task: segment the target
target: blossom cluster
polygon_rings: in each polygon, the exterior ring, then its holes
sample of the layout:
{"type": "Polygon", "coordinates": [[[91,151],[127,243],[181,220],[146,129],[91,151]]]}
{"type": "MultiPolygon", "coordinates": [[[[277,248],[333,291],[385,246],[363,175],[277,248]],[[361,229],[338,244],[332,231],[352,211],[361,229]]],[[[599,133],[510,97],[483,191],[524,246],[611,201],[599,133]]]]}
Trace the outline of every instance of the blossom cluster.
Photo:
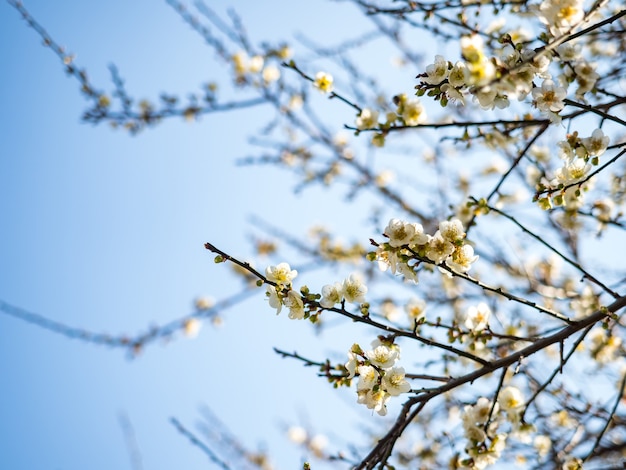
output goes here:
{"type": "Polygon", "coordinates": [[[545,196],[538,198],[538,202],[541,208],[548,209],[554,206],[563,206],[569,210],[579,209],[583,203],[583,192],[589,190],[592,182],[589,178],[590,169],[599,164],[599,158],[606,150],[610,140],[601,129],[595,129],[589,137],[582,138],[575,132],[567,136],[566,140],[558,142],[559,155],[563,165],[555,171],[554,179],[542,183],[542,176],[537,172],[536,167],[531,167],[527,176],[530,183],[535,185],[539,193],[549,188],[549,194],[556,193],[552,198],[545,196]]]}
{"type": "MultiPolygon", "coordinates": [[[[462,415],[462,423],[465,437],[468,441],[466,450],[470,458],[462,462],[463,466],[475,469],[483,469],[497,461],[505,447],[509,434],[499,431],[500,426],[506,421],[510,424],[511,431],[510,436],[514,437],[523,442],[530,442],[530,436],[535,430],[534,426],[524,423],[521,419],[524,402],[523,394],[517,387],[508,386],[500,390],[496,404],[484,397],[479,398],[474,405],[466,405],[462,415]]],[[[543,454],[547,453],[545,441],[539,440],[536,445],[538,452],[543,454]],[[538,448],[541,443],[542,449],[538,448]]]]}
{"type": "MultiPolygon", "coordinates": [[[[408,98],[405,93],[394,96],[393,100],[396,107],[394,111],[387,111],[384,124],[379,123],[379,111],[371,108],[365,108],[361,110],[356,119],[355,123],[357,130],[361,131],[371,129],[387,129],[394,125],[411,126],[417,126],[426,122],[427,118],[426,110],[420,100],[415,98],[408,98]]],[[[379,147],[384,145],[385,133],[376,133],[372,139],[372,144],[379,147]]]]}
{"type": "Polygon", "coordinates": [[[391,397],[411,391],[411,385],[406,381],[404,368],[394,366],[400,355],[400,350],[397,345],[383,339],[376,339],[371,344],[372,349],[365,351],[357,344],[353,345],[348,355],[349,359],[345,366],[348,373],[348,378],[359,377],[357,388],[357,402],[365,405],[368,409],[372,409],[382,416],[387,414],[387,403],[391,397]]]}
{"type": "Polygon", "coordinates": [[[367,292],[367,288],[363,282],[362,278],[357,274],[353,273],[341,283],[337,282],[336,283],[323,286],[321,293],[322,293],[322,297],[319,303],[322,308],[331,308],[344,301],[356,304],[360,304],[365,302],[365,295],[367,292]]]}
{"type": "Polygon", "coordinates": [[[301,294],[299,292],[292,289],[292,282],[298,274],[297,270],[292,270],[288,263],[283,262],[275,266],[270,266],[266,268],[266,278],[277,285],[268,284],[266,294],[269,300],[269,305],[277,310],[278,315],[281,311],[283,306],[289,307],[289,318],[294,319],[303,319],[305,315],[304,304],[301,294]]]}
{"type": "MultiPolygon", "coordinates": [[[[554,121],[559,121],[558,113],[564,108],[568,85],[576,80],[578,87],[575,94],[577,99],[584,100],[584,95],[593,89],[599,76],[595,71],[595,65],[588,62],[581,56],[573,40],[563,44],[554,51],[538,51],[523,46],[526,37],[521,31],[514,42],[512,34],[504,35],[501,41],[503,45],[493,56],[487,55],[482,37],[476,34],[462,37],[460,46],[463,59],[454,63],[437,54],[434,62],[425,68],[425,72],[416,76],[421,82],[415,87],[419,96],[427,93],[446,106],[449,100],[465,105],[465,96],[469,94],[484,109],[507,108],[511,97],[521,101],[531,94],[534,105],[554,121]],[[554,79],[548,69],[552,62],[558,62],[563,72],[554,79]],[[534,84],[536,79],[542,79],[541,85],[534,84]]],[[[548,34],[558,35],[580,23],[584,15],[582,0],[544,0],[534,11],[539,20],[547,26],[548,34]]]]}
{"type": "Polygon", "coordinates": [[[488,325],[489,319],[491,315],[491,311],[488,305],[481,301],[478,305],[469,307],[467,311],[464,324],[467,329],[474,333],[477,333],[485,329],[488,325]]]}
{"type": "Polygon", "coordinates": [[[411,262],[427,260],[436,265],[444,265],[451,270],[458,273],[465,273],[470,270],[471,266],[478,258],[474,253],[473,247],[465,242],[466,234],[462,222],[456,218],[439,222],[439,228],[434,235],[425,234],[421,224],[408,222],[398,219],[392,218],[383,232],[388,241],[379,245],[377,251],[369,254],[370,260],[377,260],[381,270],[389,269],[393,274],[400,273],[408,280],[417,282],[417,265],[411,262]]]}
{"type": "Polygon", "coordinates": [[[239,84],[252,83],[258,86],[268,86],[279,79],[281,74],[279,69],[275,64],[271,63],[269,59],[277,58],[281,60],[285,60],[291,56],[292,52],[288,46],[283,46],[276,50],[270,49],[265,55],[257,54],[250,57],[246,51],[240,51],[231,56],[231,61],[235,77],[235,81],[239,84]],[[261,77],[261,82],[256,78],[261,77]]]}
{"type": "Polygon", "coordinates": [[[615,362],[617,358],[619,358],[623,350],[621,338],[612,334],[609,334],[604,328],[598,327],[590,331],[589,338],[591,343],[590,348],[590,354],[600,365],[604,365],[615,362]]]}
{"type": "Polygon", "coordinates": [[[537,13],[540,20],[548,27],[551,34],[555,36],[565,33],[579,23],[584,17],[583,0],[544,0],[540,5],[537,13]]]}
{"type": "Polygon", "coordinates": [[[305,299],[319,300],[319,306],[323,308],[331,308],[340,303],[347,302],[357,304],[365,303],[365,296],[367,292],[367,287],[358,273],[351,274],[344,281],[323,286],[321,296],[317,294],[309,294],[308,288],[304,286],[298,291],[293,289],[292,282],[298,275],[297,270],[292,270],[289,264],[283,262],[275,266],[267,266],[265,273],[266,279],[274,284],[267,284],[266,293],[271,307],[276,309],[278,315],[284,306],[289,309],[289,319],[306,319],[305,299]]]}

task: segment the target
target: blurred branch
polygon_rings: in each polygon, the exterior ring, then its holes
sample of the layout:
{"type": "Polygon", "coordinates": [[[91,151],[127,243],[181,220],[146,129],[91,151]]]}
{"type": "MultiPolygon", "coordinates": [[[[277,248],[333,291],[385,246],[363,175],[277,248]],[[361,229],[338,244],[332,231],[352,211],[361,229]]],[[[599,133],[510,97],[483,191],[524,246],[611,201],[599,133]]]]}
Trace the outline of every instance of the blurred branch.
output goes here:
{"type": "Polygon", "coordinates": [[[210,460],[221,468],[225,470],[230,470],[231,467],[225,462],[218,457],[211,449],[190,431],[181,424],[175,417],[170,418],[170,422],[177,430],[181,434],[189,440],[191,444],[198,448],[204,452],[210,460]]]}

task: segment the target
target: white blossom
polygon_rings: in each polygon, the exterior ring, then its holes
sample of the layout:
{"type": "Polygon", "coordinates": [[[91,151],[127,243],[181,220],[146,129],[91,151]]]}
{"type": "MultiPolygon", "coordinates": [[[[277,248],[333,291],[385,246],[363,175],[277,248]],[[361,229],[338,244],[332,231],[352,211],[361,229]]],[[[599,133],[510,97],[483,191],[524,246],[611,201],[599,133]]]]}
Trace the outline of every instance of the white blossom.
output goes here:
{"type": "Polygon", "coordinates": [[[327,308],[332,308],[336,304],[341,302],[343,298],[343,287],[341,283],[337,282],[331,285],[326,285],[322,287],[322,298],[319,303],[322,307],[327,308]]]}
{"type": "Polygon", "coordinates": [[[475,306],[470,306],[466,313],[465,325],[470,331],[475,332],[479,332],[486,328],[491,314],[491,310],[487,304],[482,302],[475,306]]]}
{"type": "Polygon", "coordinates": [[[292,281],[298,274],[296,270],[291,270],[291,269],[288,263],[283,262],[275,266],[268,266],[265,273],[268,280],[274,282],[279,285],[284,286],[291,284],[292,281]]]}
{"type": "Polygon", "coordinates": [[[440,222],[439,227],[439,231],[444,239],[454,243],[465,238],[465,233],[462,222],[458,218],[454,218],[448,221],[445,220],[440,222]]]}
{"type": "Polygon", "coordinates": [[[383,387],[387,393],[392,396],[397,396],[402,393],[406,393],[411,390],[411,386],[405,379],[405,370],[401,367],[393,367],[385,372],[382,382],[383,387]]]}
{"type": "Polygon", "coordinates": [[[468,84],[470,77],[470,73],[465,63],[461,61],[457,61],[453,67],[450,71],[448,77],[448,81],[451,86],[457,88],[465,86],[468,84]]]}
{"type": "Polygon", "coordinates": [[[389,237],[389,245],[393,247],[398,247],[409,244],[412,240],[416,233],[415,230],[415,226],[404,221],[395,218],[390,220],[383,233],[389,237]]]}
{"type": "Polygon", "coordinates": [[[332,92],[334,79],[331,74],[321,71],[316,74],[313,84],[320,92],[324,93],[328,93],[332,92]]]}
{"type": "Polygon", "coordinates": [[[590,137],[581,139],[582,143],[585,148],[590,156],[599,156],[603,154],[606,150],[610,141],[609,136],[605,136],[601,129],[595,129],[590,137]]]}
{"type": "Polygon", "coordinates": [[[356,372],[359,365],[359,361],[358,356],[357,354],[351,351],[349,352],[348,353],[348,360],[344,365],[349,374],[347,378],[352,378],[354,377],[356,372]]]}
{"type": "Polygon", "coordinates": [[[542,82],[541,88],[537,87],[532,90],[532,95],[535,103],[538,109],[544,112],[557,112],[563,109],[564,105],[565,105],[563,101],[566,96],[566,92],[565,88],[557,86],[552,80],[547,79],[542,82]]]}
{"type": "Polygon", "coordinates": [[[518,388],[512,386],[508,386],[501,390],[498,396],[498,402],[500,406],[503,411],[515,411],[519,409],[524,403],[524,398],[521,392],[518,388]]]}
{"type": "Polygon", "coordinates": [[[282,308],[282,301],[275,287],[271,285],[267,285],[266,295],[268,298],[270,307],[277,309],[276,313],[279,314],[282,308]]]}
{"type": "Polygon", "coordinates": [[[409,300],[405,306],[405,311],[412,322],[417,321],[425,317],[426,303],[423,299],[421,299],[414,297],[409,300]]]}
{"type": "Polygon", "coordinates": [[[365,352],[365,356],[369,359],[371,363],[383,369],[387,369],[392,367],[395,363],[398,358],[398,351],[385,345],[379,345],[372,350],[365,352]]]}
{"type": "Polygon", "coordinates": [[[474,248],[470,245],[464,245],[460,247],[456,247],[451,256],[446,259],[446,265],[456,272],[464,273],[470,270],[471,266],[479,257],[478,255],[474,255],[474,248]]]}
{"type": "Polygon", "coordinates": [[[435,60],[434,64],[431,64],[426,67],[426,77],[421,78],[423,82],[433,85],[438,85],[446,79],[448,75],[448,63],[446,59],[440,55],[435,56],[435,60]]]}
{"type": "Polygon", "coordinates": [[[429,240],[426,251],[426,256],[432,261],[436,264],[440,264],[454,251],[455,247],[453,243],[443,237],[440,231],[438,230],[433,237],[429,240]]]}
{"type": "Polygon", "coordinates": [[[363,108],[360,113],[356,120],[356,125],[357,129],[362,130],[370,129],[378,127],[378,120],[379,112],[368,108],[363,108]]]}
{"type": "Polygon", "coordinates": [[[359,377],[359,381],[357,386],[357,390],[370,389],[377,385],[379,381],[380,377],[378,372],[373,366],[367,365],[360,365],[357,369],[359,377]]]}
{"type": "Polygon", "coordinates": [[[403,106],[403,110],[401,115],[404,121],[407,126],[415,126],[424,123],[426,120],[426,112],[423,106],[419,100],[415,99],[409,99],[404,102],[403,106]]]}
{"type": "Polygon", "coordinates": [[[367,292],[367,287],[364,285],[360,276],[354,273],[347,278],[343,282],[342,290],[344,298],[348,302],[358,304],[365,302],[365,295],[367,292]]]}
{"type": "Polygon", "coordinates": [[[288,317],[291,319],[303,319],[305,314],[303,301],[301,295],[297,292],[291,289],[283,300],[283,304],[290,309],[288,317]]]}

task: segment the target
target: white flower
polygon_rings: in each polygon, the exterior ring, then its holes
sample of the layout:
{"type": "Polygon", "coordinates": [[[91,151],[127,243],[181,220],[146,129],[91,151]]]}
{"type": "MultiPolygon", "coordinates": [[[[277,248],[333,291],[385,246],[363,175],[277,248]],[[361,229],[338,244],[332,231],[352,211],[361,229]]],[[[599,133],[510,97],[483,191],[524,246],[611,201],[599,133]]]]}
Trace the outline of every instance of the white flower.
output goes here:
{"type": "Polygon", "coordinates": [[[323,454],[323,450],[327,447],[328,443],[328,438],[322,434],[318,434],[313,437],[309,443],[309,448],[319,459],[323,454]]]}
{"type": "Polygon", "coordinates": [[[498,402],[503,410],[507,412],[510,411],[515,411],[524,405],[524,398],[521,392],[517,387],[509,386],[502,389],[498,397],[498,402]]]}
{"type": "Polygon", "coordinates": [[[591,137],[581,139],[582,143],[590,156],[599,156],[603,154],[607,148],[610,141],[609,136],[605,136],[601,129],[597,129],[593,131],[593,132],[591,137]]]}
{"type": "Polygon", "coordinates": [[[373,367],[368,365],[360,365],[357,369],[359,376],[359,381],[357,386],[357,390],[370,389],[377,385],[380,377],[377,370],[373,367]]]}
{"type": "Polygon", "coordinates": [[[404,221],[393,218],[389,222],[383,233],[389,237],[389,245],[393,247],[399,247],[404,245],[408,245],[416,234],[415,230],[415,226],[404,221]]]}
{"type": "Polygon", "coordinates": [[[595,64],[591,64],[581,60],[574,68],[574,70],[576,77],[576,81],[578,85],[575,95],[577,99],[584,100],[584,95],[586,93],[594,88],[596,83],[599,78],[599,74],[595,72],[595,64]]]}
{"type": "Polygon", "coordinates": [[[405,311],[412,322],[417,321],[425,317],[426,303],[424,300],[414,297],[409,300],[405,306],[405,311]]]}
{"type": "Polygon", "coordinates": [[[287,435],[290,440],[296,444],[302,444],[306,441],[308,437],[307,433],[305,429],[299,426],[292,426],[287,430],[287,435]]]}
{"type": "Polygon", "coordinates": [[[242,51],[239,51],[231,57],[233,64],[235,72],[239,76],[243,75],[247,72],[248,68],[248,63],[249,59],[246,53],[242,51]]]}
{"type": "Polygon", "coordinates": [[[356,120],[356,125],[357,129],[362,130],[370,129],[378,127],[378,120],[379,112],[368,108],[363,108],[360,113],[356,120]]]}
{"type": "Polygon", "coordinates": [[[276,66],[272,65],[269,65],[264,68],[262,73],[262,77],[265,83],[268,84],[277,81],[280,77],[280,71],[276,66]]]}
{"type": "Polygon", "coordinates": [[[285,286],[291,284],[292,281],[298,274],[296,270],[291,270],[290,265],[284,262],[274,266],[268,266],[266,269],[266,276],[268,280],[274,282],[280,286],[285,286]]]}
{"type": "Polygon", "coordinates": [[[414,235],[409,243],[412,245],[424,245],[428,243],[430,239],[429,235],[425,233],[422,225],[418,223],[412,223],[414,230],[414,235]]]}
{"type": "Polygon", "coordinates": [[[415,126],[424,123],[426,120],[426,112],[423,106],[419,100],[415,99],[407,99],[403,104],[403,110],[401,115],[404,121],[407,126],[415,126]]]}
{"type": "Polygon", "coordinates": [[[484,43],[482,39],[479,35],[475,34],[470,36],[463,36],[461,39],[461,51],[464,58],[470,63],[474,63],[482,61],[484,57],[483,50],[484,43]]]}
{"type": "Polygon", "coordinates": [[[477,101],[482,109],[489,110],[495,108],[495,102],[497,95],[497,91],[494,87],[484,86],[476,90],[472,90],[472,94],[475,101],[477,101]]]}
{"type": "Polygon", "coordinates": [[[283,300],[283,304],[290,309],[289,315],[288,315],[290,319],[303,319],[305,314],[303,301],[301,295],[297,292],[293,290],[289,290],[288,294],[283,300]]]}
{"type": "Polygon", "coordinates": [[[360,276],[354,273],[346,279],[343,282],[342,292],[344,297],[347,302],[358,304],[365,302],[365,295],[367,292],[367,287],[364,285],[360,276]]]}
{"type": "Polygon", "coordinates": [[[387,412],[386,404],[391,396],[382,389],[377,391],[369,390],[363,390],[357,391],[358,395],[357,403],[361,403],[366,405],[368,409],[372,409],[382,416],[386,416],[387,412]]]}
{"type": "Polygon", "coordinates": [[[383,246],[379,246],[376,251],[376,260],[377,260],[379,269],[383,272],[390,268],[391,273],[395,275],[398,269],[404,263],[399,263],[397,253],[394,251],[386,250],[383,246]]]}
{"type": "Polygon", "coordinates": [[[564,164],[562,168],[556,170],[556,177],[558,181],[564,184],[569,184],[577,182],[583,179],[591,168],[591,165],[585,162],[584,158],[576,158],[571,161],[564,164]]]}
{"type": "Polygon", "coordinates": [[[388,320],[394,322],[398,321],[400,317],[400,312],[396,305],[391,299],[385,299],[380,305],[380,313],[388,320]]]}
{"type": "Polygon", "coordinates": [[[557,52],[560,60],[573,62],[580,58],[581,54],[581,46],[572,42],[568,42],[562,44],[557,47],[557,52]]]}
{"type": "Polygon", "coordinates": [[[476,63],[470,62],[468,65],[468,69],[470,77],[469,84],[480,86],[486,85],[494,79],[496,75],[496,70],[495,66],[492,61],[487,59],[484,59],[476,63]]]}
{"type": "Polygon", "coordinates": [[[402,393],[406,393],[411,390],[411,386],[405,379],[405,370],[401,367],[394,367],[389,370],[385,371],[382,381],[382,385],[387,393],[392,396],[397,396],[402,393]]]}
{"type": "Polygon", "coordinates": [[[563,99],[566,97],[566,92],[565,88],[557,86],[552,80],[547,79],[543,81],[541,88],[537,87],[533,88],[532,93],[533,98],[538,109],[544,112],[557,112],[563,109],[564,105],[563,99]]]}
{"type": "Polygon", "coordinates": [[[270,307],[277,309],[277,315],[279,314],[282,308],[282,301],[275,287],[271,285],[267,285],[266,295],[268,298],[270,307]]]}
{"type": "Polygon", "coordinates": [[[550,450],[552,446],[552,442],[549,436],[543,435],[539,435],[534,438],[533,445],[539,456],[542,457],[546,456],[550,450]]]}
{"type": "Polygon", "coordinates": [[[487,304],[481,301],[477,306],[473,306],[469,307],[466,313],[465,325],[467,329],[473,332],[479,332],[486,328],[491,314],[491,310],[487,304]]]}
{"type": "Polygon", "coordinates": [[[441,221],[439,225],[439,231],[444,239],[454,243],[465,238],[465,233],[462,222],[458,219],[454,218],[448,221],[441,221]]]}
{"type": "Polygon", "coordinates": [[[422,81],[429,84],[434,85],[438,85],[446,79],[448,75],[448,62],[444,57],[440,55],[436,55],[434,64],[428,65],[426,68],[427,77],[422,77],[422,81]]]}
{"type": "Polygon", "coordinates": [[[292,111],[296,111],[302,108],[304,102],[303,99],[302,95],[298,94],[293,94],[290,98],[287,105],[288,109],[292,111]]]}
{"type": "Polygon", "coordinates": [[[448,77],[448,81],[451,86],[456,88],[465,86],[469,83],[470,73],[465,63],[461,61],[458,61],[449,73],[448,77]]]}
{"type": "Polygon", "coordinates": [[[464,95],[456,88],[452,86],[448,83],[441,84],[440,90],[447,95],[448,100],[453,101],[459,101],[463,105],[465,105],[464,95]]]}
{"type": "Polygon", "coordinates": [[[487,436],[484,430],[483,426],[470,423],[466,425],[468,426],[464,426],[464,434],[467,439],[471,441],[479,442],[483,442],[487,436]]]}
{"type": "Polygon", "coordinates": [[[256,55],[251,58],[249,63],[248,70],[251,73],[257,73],[261,71],[263,67],[264,63],[264,59],[261,55],[256,55]]]}
{"type": "Polygon", "coordinates": [[[338,282],[331,285],[326,285],[322,287],[322,298],[319,303],[322,307],[327,308],[332,308],[336,304],[341,302],[343,298],[342,285],[338,282]]]}
{"type": "Polygon", "coordinates": [[[183,324],[183,329],[184,333],[187,337],[194,338],[197,336],[201,327],[201,323],[198,319],[194,318],[190,318],[185,320],[183,324]]]}
{"type": "Polygon", "coordinates": [[[409,282],[418,283],[418,278],[417,273],[414,267],[408,264],[403,262],[397,264],[397,271],[404,277],[405,281],[409,282]]]}
{"type": "MultiPolygon", "coordinates": [[[[393,181],[395,177],[395,173],[391,170],[387,169],[382,171],[376,176],[375,180],[375,184],[379,187],[383,188],[389,185],[393,181]]],[[[380,133],[375,135],[381,135],[380,133]]]]}
{"type": "MultiPolygon", "coordinates": [[[[467,419],[473,423],[482,424],[486,423],[490,413],[491,413],[492,403],[487,397],[482,397],[477,400],[476,404],[470,407],[466,407],[465,411],[467,415],[467,419]]],[[[493,407],[493,416],[497,415],[499,408],[498,402],[493,407]]]]}
{"type": "Polygon", "coordinates": [[[454,251],[451,256],[446,259],[446,265],[455,271],[460,273],[464,273],[470,270],[471,266],[479,257],[478,255],[474,255],[474,251],[472,245],[464,245],[460,247],[456,247],[454,251]]]}
{"type": "Polygon", "coordinates": [[[358,355],[350,351],[349,353],[348,351],[348,356],[349,360],[345,363],[345,367],[348,372],[349,373],[348,378],[353,378],[359,365],[358,360],[358,355]]]}
{"type": "Polygon", "coordinates": [[[541,4],[539,9],[541,21],[547,25],[551,33],[556,36],[563,33],[581,21],[584,17],[583,0],[544,0],[541,4]]]}
{"type": "Polygon", "coordinates": [[[447,240],[442,236],[440,231],[438,230],[435,234],[429,241],[426,250],[426,256],[432,261],[437,264],[441,263],[450,255],[451,255],[455,248],[454,244],[447,240]]]}
{"type": "Polygon", "coordinates": [[[574,151],[569,142],[567,141],[561,141],[556,144],[559,148],[559,157],[563,160],[570,160],[574,158],[574,151]]]}
{"type": "Polygon", "coordinates": [[[397,350],[381,344],[372,350],[365,352],[365,356],[369,359],[371,363],[383,369],[392,368],[398,358],[398,352],[397,350]]]}
{"type": "Polygon", "coordinates": [[[328,93],[332,92],[333,88],[333,77],[329,74],[325,72],[321,71],[316,74],[315,79],[313,83],[318,90],[323,93],[328,93]]]}
{"type": "Polygon", "coordinates": [[[208,297],[200,297],[195,300],[195,308],[198,310],[207,310],[211,308],[212,308],[215,303],[215,302],[212,298],[208,297]]]}

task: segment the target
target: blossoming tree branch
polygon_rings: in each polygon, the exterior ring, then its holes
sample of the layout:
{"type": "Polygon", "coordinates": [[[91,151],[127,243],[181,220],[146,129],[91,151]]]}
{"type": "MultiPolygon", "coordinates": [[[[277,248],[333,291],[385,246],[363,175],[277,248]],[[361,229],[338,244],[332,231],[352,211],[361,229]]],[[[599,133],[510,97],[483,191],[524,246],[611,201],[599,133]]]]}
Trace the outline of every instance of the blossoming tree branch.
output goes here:
{"type": "MultiPolygon", "coordinates": [[[[271,257],[264,268],[229,254],[234,248],[205,245],[219,265],[229,266],[247,282],[239,295],[213,304],[200,300],[194,313],[138,335],[104,336],[62,325],[3,302],[2,311],[62,334],[125,349],[135,355],[157,339],[195,331],[202,320],[224,314],[244,296],[255,295],[268,323],[292,319],[294,328],[322,330],[331,319],[342,319],[368,331],[370,342],[353,342],[339,361],[277,350],[278,354],[312,367],[336,389],[349,389],[355,405],[365,407],[380,433],[328,449],[316,444],[296,422],[288,435],[312,457],[303,467],[329,464],[344,468],[509,468],[514,462],[526,468],[620,468],[626,451],[626,363],[624,359],[626,264],[624,205],[626,198],[626,11],[622,2],[607,0],[393,1],[349,0],[374,28],[335,45],[318,45],[317,38],[275,42],[251,39],[244,28],[246,20],[233,13],[226,19],[201,2],[193,10],[176,0],[167,0],[181,19],[197,32],[231,76],[231,84],[206,83],[186,101],[166,93],[156,102],[138,101],[126,90],[120,71],[112,67],[113,92],[102,91],[18,1],[10,1],[77,81],[88,105],[82,119],[89,123],[107,123],[136,135],[174,116],[193,121],[210,114],[263,106],[268,124],[264,138],[255,141],[260,153],[240,159],[241,165],[272,165],[290,171],[297,192],[318,185],[345,197],[348,205],[371,199],[369,229],[350,244],[338,242],[341,234],[316,226],[309,238],[284,228],[285,218],[256,224],[262,234],[253,244],[258,258],[271,257]],[[378,80],[376,67],[353,58],[382,40],[386,58],[394,58],[398,74],[414,79],[411,89],[389,89],[378,80]],[[308,282],[307,263],[324,269],[325,283],[308,282]],[[281,245],[299,252],[298,259],[284,259],[281,245]],[[351,118],[338,123],[332,116],[343,111],[351,118]],[[422,45],[442,43],[435,55],[422,45]]],[[[255,462],[268,469],[267,458],[255,462]]]]}

